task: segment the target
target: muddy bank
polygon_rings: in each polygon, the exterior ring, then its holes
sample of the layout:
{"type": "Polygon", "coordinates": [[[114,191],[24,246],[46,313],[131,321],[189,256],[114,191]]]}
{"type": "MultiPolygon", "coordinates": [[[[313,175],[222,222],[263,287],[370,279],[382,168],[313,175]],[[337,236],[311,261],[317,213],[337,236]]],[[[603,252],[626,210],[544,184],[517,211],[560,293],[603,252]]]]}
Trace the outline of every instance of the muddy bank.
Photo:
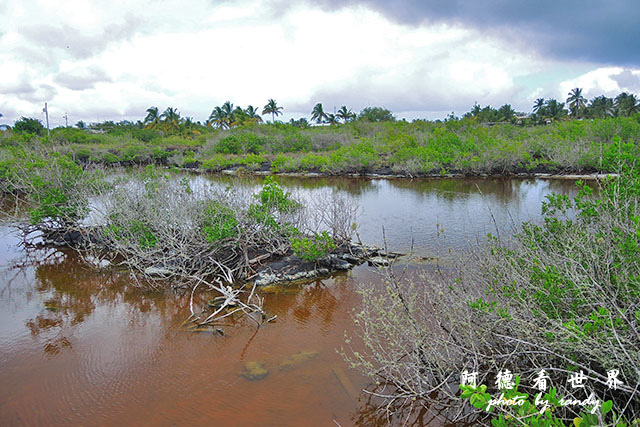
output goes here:
{"type": "Polygon", "coordinates": [[[521,168],[491,171],[487,173],[461,170],[449,170],[445,173],[412,173],[405,171],[395,171],[388,167],[373,169],[366,169],[359,171],[341,172],[337,173],[319,170],[284,172],[274,172],[270,170],[270,163],[266,163],[259,168],[255,169],[248,169],[241,166],[236,166],[216,171],[200,168],[195,165],[188,167],[178,168],[185,171],[206,174],[243,175],[298,177],[310,178],[321,177],[335,177],[389,179],[441,178],[528,178],[582,180],[599,180],[611,177],[618,177],[617,173],[609,173],[591,170],[571,169],[565,169],[559,170],[547,167],[540,167],[530,170],[521,168]]]}
{"type": "MultiPolygon", "coordinates": [[[[330,276],[336,272],[347,271],[366,262],[373,266],[388,266],[394,258],[400,255],[396,253],[388,253],[377,247],[353,243],[348,243],[340,246],[314,262],[307,261],[295,255],[290,251],[283,256],[276,256],[272,254],[263,254],[255,257],[254,274],[248,277],[238,279],[236,284],[254,285],[259,288],[274,285],[298,284],[330,276]]],[[[52,230],[42,234],[36,245],[42,247],[70,248],[82,251],[83,247],[89,244],[104,244],[98,236],[95,227],[60,231],[52,230]]],[[[155,265],[146,269],[141,273],[150,278],[159,279],[172,277],[175,273],[169,265],[155,265]]],[[[87,261],[95,267],[105,268],[111,264],[107,261],[93,262],[92,257],[87,257],[87,261]]]]}
{"type": "Polygon", "coordinates": [[[399,255],[387,253],[376,247],[357,244],[350,244],[338,248],[315,262],[308,262],[294,255],[289,255],[266,263],[258,269],[255,275],[249,278],[249,283],[261,288],[272,285],[282,285],[298,283],[302,283],[329,276],[334,273],[341,271],[347,271],[366,262],[375,266],[389,266],[392,259],[399,255]]]}

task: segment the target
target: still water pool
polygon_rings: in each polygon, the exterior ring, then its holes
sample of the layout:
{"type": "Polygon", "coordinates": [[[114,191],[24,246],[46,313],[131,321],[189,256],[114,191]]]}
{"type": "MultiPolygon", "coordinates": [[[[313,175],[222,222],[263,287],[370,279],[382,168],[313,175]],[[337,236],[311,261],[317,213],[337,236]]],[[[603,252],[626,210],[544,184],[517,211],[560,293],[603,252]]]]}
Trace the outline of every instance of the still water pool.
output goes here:
{"type": "MultiPolygon", "coordinates": [[[[189,331],[182,324],[189,315],[189,296],[140,291],[128,276],[111,272],[95,272],[82,265],[73,251],[54,249],[24,251],[19,238],[8,224],[0,224],[0,425],[253,425],[294,426],[369,425],[384,421],[359,393],[368,381],[348,368],[337,352],[352,329],[351,312],[359,306],[359,297],[354,291],[354,284],[379,280],[377,274],[365,265],[327,279],[265,295],[265,309],[279,318],[258,330],[248,321],[231,322],[224,327],[225,336],[189,331]],[[249,381],[240,375],[246,362],[261,362],[269,374],[259,381],[249,381]]],[[[328,192],[341,192],[355,199],[362,209],[358,221],[360,239],[369,244],[383,244],[383,232],[389,249],[406,252],[412,248],[417,256],[445,254],[448,247],[458,251],[484,239],[487,233],[508,236],[522,221],[540,221],[540,203],[550,191],[571,195],[576,193],[574,182],[562,180],[518,179],[455,179],[401,180],[329,178],[280,178],[282,186],[303,198],[320,197],[328,192]]],[[[197,177],[193,180],[212,180],[215,185],[234,185],[258,189],[260,178],[197,177]]],[[[208,295],[200,293],[194,304],[204,304],[208,295]]]]}

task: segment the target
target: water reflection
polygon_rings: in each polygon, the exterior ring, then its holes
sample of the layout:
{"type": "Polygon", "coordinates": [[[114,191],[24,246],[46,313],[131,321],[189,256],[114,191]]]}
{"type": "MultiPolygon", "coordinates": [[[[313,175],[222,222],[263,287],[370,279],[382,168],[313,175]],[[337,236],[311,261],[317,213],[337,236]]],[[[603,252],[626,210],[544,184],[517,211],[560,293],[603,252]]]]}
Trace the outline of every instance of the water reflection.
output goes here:
{"type": "MultiPolygon", "coordinates": [[[[341,381],[358,391],[369,383],[356,372],[348,370],[335,350],[343,345],[344,333],[352,334],[351,314],[360,302],[353,286],[358,282],[376,282],[380,278],[366,267],[303,286],[274,290],[264,295],[266,312],[278,315],[276,322],[257,330],[252,322],[229,320],[223,327],[226,336],[190,332],[181,325],[189,315],[190,296],[140,291],[128,275],[112,271],[96,272],[83,265],[73,251],[59,250],[24,251],[18,236],[0,224],[0,304],[0,424],[62,424],[319,425],[385,425],[388,421],[374,401],[361,394],[361,402],[354,401],[341,381]],[[271,373],[264,379],[253,383],[239,376],[246,361],[260,361],[271,373]],[[300,354],[315,354],[292,369],[282,370],[278,367],[300,354]],[[334,372],[345,371],[343,380],[338,380],[334,372]]],[[[405,249],[412,238],[417,248],[427,254],[437,252],[438,244],[462,247],[472,238],[495,229],[492,215],[502,232],[508,232],[508,225],[540,218],[540,200],[552,190],[572,195],[575,190],[571,182],[531,180],[396,180],[328,178],[308,179],[281,177],[281,185],[310,199],[332,192],[346,193],[361,204],[360,235],[366,243],[382,243],[382,225],[391,249],[405,249]]],[[[203,180],[216,186],[242,186],[248,191],[258,190],[260,177],[192,177],[195,183],[203,180]]],[[[439,423],[439,416],[435,410],[410,414],[409,424],[439,423]]],[[[200,308],[211,296],[197,293],[193,305],[200,308]]],[[[393,422],[408,416],[399,412],[393,422]]]]}

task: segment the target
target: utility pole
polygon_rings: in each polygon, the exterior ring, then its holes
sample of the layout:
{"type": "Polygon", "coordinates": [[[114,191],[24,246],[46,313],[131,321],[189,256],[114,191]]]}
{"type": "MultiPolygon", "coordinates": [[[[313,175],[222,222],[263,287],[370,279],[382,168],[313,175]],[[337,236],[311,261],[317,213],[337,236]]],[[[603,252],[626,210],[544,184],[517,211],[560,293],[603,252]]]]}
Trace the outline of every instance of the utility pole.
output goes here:
{"type": "Polygon", "coordinates": [[[47,135],[50,136],[50,129],[49,124],[48,109],[47,102],[45,102],[45,105],[43,111],[45,113],[47,129],[47,135]]]}
{"type": "Polygon", "coordinates": [[[65,113],[63,117],[65,120],[65,127],[68,127],[68,115],[65,111],[65,113]]]}

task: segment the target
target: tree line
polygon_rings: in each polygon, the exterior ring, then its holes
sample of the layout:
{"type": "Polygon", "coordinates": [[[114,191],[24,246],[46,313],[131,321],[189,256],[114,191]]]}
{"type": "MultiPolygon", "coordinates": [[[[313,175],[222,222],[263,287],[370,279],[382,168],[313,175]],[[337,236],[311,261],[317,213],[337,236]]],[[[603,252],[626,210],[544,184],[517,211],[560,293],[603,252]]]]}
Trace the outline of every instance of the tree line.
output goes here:
{"type": "Polygon", "coordinates": [[[510,104],[505,104],[497,109],[490,106],[481,107],[476,103],[469,112],[465,113],[463,118],[472,118],[480,122],[515,122],[521,120],[527,120],[529,124],[542,124],[557,120],[572,118],[577,119],[591,119],[613,117],[627,117],[640,112],[640,102],[634,94],[623,92],[613,98],[603,95],[595,97],[590,101],[583,97],[583,88],[574,88],[569,93],[565,102],[561,102],[554,98],[537,98],[533,105],[531,115],[515,111],[510,104]]]}
{"type": "MultiPolygon", "coordinates": [[[[640,112],[640,101],[636,95],[626,92],[622,92],[614,98],[603,95],[595,97],[590,101],[583,97],[583,88],[573,88],[564,103],[554,98],[536,98],[530,114],[515,111],[509,103],[496,108],[489,105],[482,107],[476,103],[462,118],[484,123],[500,123],[505,122],[535,125],[563,119],[591,119],[613,117],[627,117],[640,112]]],[[[109,121],[88,125],[82,121],[78,121],[75,126],[80,129],[91,128],[97,130],[109,130],[115,127],[134,127],[160,131],[167,135],[177,134],[186,136],[199,135],[205,127],[211,128],[228,129],[245,125],[263,123],[262,115],[271,115],[272,124],[281,115],[284,108],[273,99],[269,99],[261,110],[249,104],[245,109],[228,101],[214,108],[205,122],[196,121],[191,117],[182,117],[176,108],[168,107],[161,113],[158,107],[152,106],[146,110],[146,115],[142,121],[134,122],[126,120],[116,123],[109,121]]],[[[344,124],[358,120],[373,122],[397,120],[392,112],[384,107],[365,107],[358,115],[345,105],[341,106],[334,114],[326,112],[322,103],[316,103],[310,114],[311,121],[319,125],[331,125],[344,124]]],[[[41,135],[44,129],[40,120],[32,118],[22,117],[13,124],[16,131],[41,135]]],[[[298,127],[304,128],[310,126],[309,121],[303,117],[298,119],[290,119],[289,124],[298,127]]],[[[460,120],[452,112],[446,120],[460,120]]]]}

